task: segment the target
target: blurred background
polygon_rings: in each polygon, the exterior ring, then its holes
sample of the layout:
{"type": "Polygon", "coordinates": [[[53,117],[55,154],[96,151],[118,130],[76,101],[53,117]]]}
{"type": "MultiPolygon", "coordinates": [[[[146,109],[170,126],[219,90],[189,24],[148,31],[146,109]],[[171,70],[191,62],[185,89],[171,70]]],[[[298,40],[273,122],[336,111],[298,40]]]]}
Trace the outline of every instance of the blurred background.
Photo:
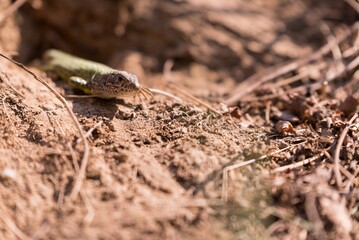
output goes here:
{"type": "MultiPolygon", "coordinates": [[[[65,0],[61,1],[51,0],[27,0],[15,15],[9,16],[6,21],[1,21],[0,36],[0,50],[18,53],[17,59],[24,62],[40,57],[43,51],[49,48],[57,48],[87,58],[107,63],[115,67],[132,67],[137,74],[162,71],[165,60],[173,59],[175,68],[185,68],[194,63],[225,72],[231,78],[238,81],[267,66],[305,55],[320,47],[326,40],[326,34],[323,29],[323,23],[333,31],[339,31],[355,21],[357,14],[345,1],[331,0],[324,1],[306,0],[302,1],[276,0],[265,1],[261,0],[248,1],[240,0],[221,1],[213,0],[108,0],[65,0]]],[[[0,0],[0,12],[13,2],[9,0],[0,0]]]]}

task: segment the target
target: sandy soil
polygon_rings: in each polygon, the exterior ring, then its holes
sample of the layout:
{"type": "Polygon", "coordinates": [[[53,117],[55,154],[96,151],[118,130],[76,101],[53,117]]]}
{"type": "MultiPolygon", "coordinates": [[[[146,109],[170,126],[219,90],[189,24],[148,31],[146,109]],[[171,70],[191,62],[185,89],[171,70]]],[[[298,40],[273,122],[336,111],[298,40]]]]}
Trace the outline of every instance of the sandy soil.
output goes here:
{"type": "MultiPolygon", "coordinates": [[[[293,19],[317,4],[308,1],[296,8],[285,1],[255,1],[247,5],[242,1],[228,1],[242,7],[244,24],[239,28],[232,22],[213,13],[202,19],[211,26],[221,26],[216,30],[208,28],[190,41],[188,51],[171,53],[175,63],[172,70],[167,53],[158,54],[139,47],[121,55],[117,51],[103,62],[138,74],[144,85],[168,91],[182,98],[183,102],[157,95],[150,99],[127,98],[123,99],[69,98],[68,103],[84,131],[88,131],[89,160],[79,196],[75,199],[70,198],[81,164],[84,148],[74,122],[60,101],[43,85],[26,72],[5,59],[0,59],[0,221],[0,239],[270,239],[359,239],[358,189],[359,131],[357,118],[359,77],[355,60],[359,56],[354,47],[359,27],[351,27],[353,35],[348,34],[337,46],[341,49],[342,63],[347,72],[341,73],[329,50],[318,58],[259,85],[232,104],[228,100],[244,89],[249,89],[256,81],[244,81],[238,85],[238,79],[243,79],[274,63],[282,63],[289,59],[300,59],[326,44],[325,38],[311,28],[304,28],[302,39],[295,37],[300,24],[293,19]],[[255,16],[259,19],[256,26],[262,26],[268,41],[248,42],[257,35],[248,30],[255,16]],[[220,116],[173,88],[168,86],[171,82],[220,111],[220,116]],[[214,49],[210,58],[196,51],[199,38],[214,49]],[[234,65],[236,59],[227,56],[236,52],[244,71],[227,67],[234,65]],[[254,8],[267,14],[262,18],[249,14],[254,8]],[[229,28],[239,31],[243,49],[238,50],[237,34],[229,28]],[[266,23],[266,19],[281,11],[280,18],[266,23]],[[345,138],[342,147],[337,147],[341,134],[345,138]],[[322,80],[333,76],[327,87],[322,80]],[[221,48],[227,44],[231,46],[221,54],[221,48]],[[293,28],[285,29],[284,24],[289,27],[289,18],[293,28]],[[218,35],[220,30],[226,31],[224,35],[218,35]],[[296,76],[298,81],[289,82],[296,76]]],[[[56,47],[68,50],[72,28],[64,38],[53,39],[51,24],[56,24],[59,32],[63,31],[61,25],[52,18],[44,25],[47,14],[41,11],[41,1],[30,1],[19,15],[11,16],[3,23],[1,32],[14,33],[0,35],[1,49],[7,53],[20,50],[18,59],[29,60],[26,65],[62,95],[79,94],[58,79],[49,77],[37,67],[41,51],[21,51],[27,31],[44,27],[42,41],[35,38],[28,42],[39,48],[56,47]]],[[[340,5],[332,1],[331,5],[316,12],[318,18],[326,20],[338,40],[358,19],[357,13],[344,2],[337,8],[330,7],[340,5]]],[[[82,48],[73,51],[91,58],[90,47],[100,51],[88,37],[82,48]]],[[[137,20],[128,23],[128,39],[139,29],[131,30],[137,20]]],[[[173,23],[183,30],[181,34],[190,34],[183,21],[173,23]]],[[[271,68],[254,80],[262,81],[263,77],[282,68],[271,68]]],[[[167,3],[164,8],[177,14],[179,10],[167,3]]],[[[196,7],[206,12],[202,5],[190,2],[196,7]]],[[[104,56],[96,53],[94,59],[101,60],[104,56]]],[[[211,9],[221,8],[214,3],[210,3],[211,9]]],[[[9,4],[0,7],[6,9],[9,4]]]]}

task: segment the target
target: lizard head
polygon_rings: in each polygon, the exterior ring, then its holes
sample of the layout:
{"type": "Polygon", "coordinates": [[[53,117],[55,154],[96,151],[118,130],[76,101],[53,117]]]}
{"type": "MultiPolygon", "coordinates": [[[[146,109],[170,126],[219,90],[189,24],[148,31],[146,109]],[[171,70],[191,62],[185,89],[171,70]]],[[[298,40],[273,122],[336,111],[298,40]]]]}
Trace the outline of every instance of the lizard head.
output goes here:
{"type": "Polygon", "coordinates": [[[138,95],[141,91],[141,87],[138,80],[137,76],[124,71],[112,71],[112,72],[97,74],[93,77],[90,83],[91,90],[93,94],[100,95],[107,97],[119,97],[134,96],[138,95]]]}

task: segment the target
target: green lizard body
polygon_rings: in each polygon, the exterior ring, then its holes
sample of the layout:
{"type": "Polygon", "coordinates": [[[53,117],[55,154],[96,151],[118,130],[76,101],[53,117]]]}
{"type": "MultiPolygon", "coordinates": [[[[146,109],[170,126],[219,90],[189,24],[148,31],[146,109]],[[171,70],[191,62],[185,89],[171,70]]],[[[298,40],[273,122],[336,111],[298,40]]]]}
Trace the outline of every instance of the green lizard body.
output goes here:
{"type": "Polygon", "coordinates": [[[53,73],[62,79],[66,81],[73,87],[82,90],[84,93],[94,95],[103,98],[110,98],[131,96],[135,96],[140,93],[145,96],[151,94],[148,89],[141,86],[140,85],[136,76],[127,72],[113,69],[103,64],[87,60],[53,49],[45,52],[44,56],[45,66],[45,70],[53,73]]]}

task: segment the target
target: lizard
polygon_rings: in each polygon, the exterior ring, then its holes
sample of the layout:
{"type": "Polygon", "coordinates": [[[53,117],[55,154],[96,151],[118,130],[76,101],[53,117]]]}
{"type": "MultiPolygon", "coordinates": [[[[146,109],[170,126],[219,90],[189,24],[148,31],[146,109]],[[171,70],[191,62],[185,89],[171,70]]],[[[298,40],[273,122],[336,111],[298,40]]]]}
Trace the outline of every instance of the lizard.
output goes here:
{"type": "Polygon", "coordinates": [[[140,94],[146,98],[153,95],[150,89],[140,85],[139,81],[136,75],[124,71],[120,71],[103,64],[96,62],[80,58],[56,49],[50,49],[45,52],[43,58],[45,63],[44,68],[46,72],[54,73],[58,77],[67,82],[74,88],[82,90],[86,94],[101,98],[113,98],[120,97],[137,96],[140,94]]]}

